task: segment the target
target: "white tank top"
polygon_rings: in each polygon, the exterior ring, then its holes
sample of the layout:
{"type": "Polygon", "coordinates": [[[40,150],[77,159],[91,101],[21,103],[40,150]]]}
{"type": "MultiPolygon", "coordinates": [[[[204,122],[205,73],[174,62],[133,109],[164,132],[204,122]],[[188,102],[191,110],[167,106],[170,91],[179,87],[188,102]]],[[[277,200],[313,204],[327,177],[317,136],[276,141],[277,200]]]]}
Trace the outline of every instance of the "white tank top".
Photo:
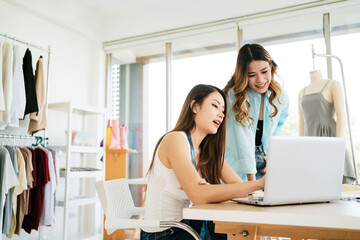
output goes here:
{"type": "MultiPolygon", "coordinates": [[[[149,175],[147,187],[145,206],[145,219],[148,220],[173,221],[180,221],[184,218],[182,216],[183,208],[190,206],[190,201],[186,194],[183,190],[179,190],[180,184],[177,179],[173,170],[165,167],[161,162],[158,155],[158,151],[164,139],[171,134],[181,134],[186,140],[188,142],[185,132],[173,132],[166,135],[159,145],[155,155],[153,167],[149,175]]],[[[163,231],[167,228],[144,228],[143,230],[147,232],[156,232],[163,231]]],[[[190,144],[189,147],[189,159],[191,162],[191,155],[190,144]]]]}

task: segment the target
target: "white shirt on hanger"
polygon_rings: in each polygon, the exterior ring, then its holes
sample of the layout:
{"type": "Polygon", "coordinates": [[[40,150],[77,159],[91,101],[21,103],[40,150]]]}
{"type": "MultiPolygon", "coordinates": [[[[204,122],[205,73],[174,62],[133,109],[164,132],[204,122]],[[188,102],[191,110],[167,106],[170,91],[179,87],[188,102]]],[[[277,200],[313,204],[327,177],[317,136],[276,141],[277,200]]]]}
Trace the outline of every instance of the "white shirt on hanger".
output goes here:
{"type": "Polygon", "coordinates": [[[13,66],[12,68],[13,62],[13,53],[12,46],[7,42],[5,42],[2,47],[3,53],[3,64],[2,68],[3,72],[2,71],[3,83],[4,96],[5,106],[5,111],[3,112],[0,111],[0,130],[4,130],[8,125],[10,122],[10,113],[11,105],[13,97],[13,66]]]}
{"type": "Polygon", "coordinates": [[[10,112],[10,121],[9,126],[14,127],[19,127],[19,119],[23,119],[25,110],[26,102],[26,98],[25,89],[24,76],[22,68],[22,60],[20,54],[19,46],[14,46],[13,49],[13,95],[10,112]]]}

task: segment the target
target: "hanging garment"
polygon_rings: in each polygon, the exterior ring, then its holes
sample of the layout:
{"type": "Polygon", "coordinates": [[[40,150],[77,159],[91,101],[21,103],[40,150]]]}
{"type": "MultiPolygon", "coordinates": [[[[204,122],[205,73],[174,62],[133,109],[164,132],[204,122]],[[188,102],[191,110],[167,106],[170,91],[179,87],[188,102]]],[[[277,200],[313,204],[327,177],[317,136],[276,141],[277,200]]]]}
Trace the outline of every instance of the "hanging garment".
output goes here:
{"type": "Polygon", "coordinates": [[[13,97],[13,52],[12,47],[9,43],[5,42],[2,47],[3,55],[2,75],[3,85],[4,97],[5,109],[4,111],[0,111],[0,130],[4,130],[7,127],[11,120],[10,117],[11,106],[13,97]]]}
{"type": "Polygon", "coordinates": [[[32,174],[33,182],[32,188],[29,189],[29,197],[28,199],[26,208],[27,208],[26,214],[24,215],[23,222],[21,226],[22,229],[29,233],[31,232],[32,212],[36,210],[36,203],[34,203],[36,197],[38,181],[37,176],[38,174],[36,157],[34,148],[26,148],[30,153],[32,166],[33,166],[32,174]],[[35,207],[31,206],[35,205],[35,207]]]}
{"type": "Polygon", "coordinates": [[[46,183],[44,190],[44,199],[42,211],[40,220],[40,224],[45,226],[49,226],[53,225],[54,221],[54,209],[55,201],[54,196],[55,198],[56,184],[56,179],[52,154],[50,151],[44,148],[40,148],[47,154],[48,160],[49,177],[50,181],[46,183]]]}
{"type": "Polygon", "coordinates": [[[2,69],[2,55],[3,57],[2,50],[2,45],[0,40],[0,111],[5,111],[5,107],[4,94],[3,86],[2,69]]]}
{"type": "Polygon", "coordinates": [[[38,230],[39,225],[43,206],[44,194],[44,187],[49,180],[48,158],[45,152],[41,148],[37,148],[34,150],[30,149],[33,153],[33,162],[34,170],[36,167],[36,184],[31,190],[30,195],[30,199],[29,214],[25,215],[22,227],[27,233],[30,233],[32,229],[38,230]]]}
{"type": "Polygon", "coordinates": [[[56,187],[58,184],[58,175],[56,169],[57,169],[56,166],[56,151],[52,149],[48,149],[50,148],[47,149],[51,152],[53,160],[55,175],[56,183],[56,187]]]}
{"type": "Polygon", "coordinates": [[[29,49],[27,49],[24,56],[23,61],[23,70],[25,86],[26,100],[26,105],[25,109],[24,116],[29,113],[35,112],[39,112],[38,106],[36,93],[35,86],[35,81],[33,73],[32,61],[32,57],[31,53],[29,49]]]}
{"type": "Polygon", "coordinates": [[[36,113],[34,112],[30,114],[30,120],[29,124],[28,133],[32,135],[37,132],[46,128],[46,102],[44,77],[43,66],[43,59],[41,56],[37,62],[37,65],[35,73],[35,78],[36,92],[37,100],[39,111],[36,113]]]}
{"type": "Polygon", "coordinates": [[[18,175],[18,178],[19,184],[15,186],[14,193],[14,194],[18,195],[22,193],[23,191],[27,189],[27,185],[26,170],[25,160],[20,148],[16,147],[15,149],[17,156],[18,175]]]}
{"type": "MultiPolygon", "coordinates": [[[[9,234],[11,222],[13,205],[13,198],[14,188],[18,183],[15,186],[8,190],[8,193],[6,194],[3,217],[3,224],[2,233],[5,234],[9,234]]],[[[13,168],[13,170],[17,175],[18,171],[17,160],[17,156],[15,148],[11,146],[5,146],[5,147],[8,151],[9,152],[13,168]]]]}
{"type": "MultiPolygon", "coordinates": [[[[328,81],[321,90],[320,92],[311,94],[305,94],[305,88],[303,95],[300,100],[300,106],[303,114],[304,122],[304,135],[307,136],[336,137],[336,123],[334,117],[335,110],[333,104],[329,102],[324,98],[322,93],[325,88],[330,81],[328,81]]],[[[351,183],[356,180],[354,169],[348,154],[345,150],[345,157],[344,176],[343,183],[351,183]]]]}
{"type": "Polygon", "coordinates": [[[12,238],[14,233],[15,233],[17,223],[19,220],[19,213],[17,212],[20,207],[19,204],[21,203],[18,200],[23,191],[27,189],[27,185],[26,172],[25,167],[26,169],[24,158],[19,148],[16,147],[15,149],[17,157],[17,162],[18,170],[17,177],[19,182],[20,183],[15,186],[13,196],[13,205],[11,221],[9,233],[7,235],[8,238],[12,238]]]}
{"type": "MultiPolygon", "coordinates": [[[[0,205],[1,209],[3,209],[5,204],[5,199],[6,195],[11,188],[18,184],[18,180],[12,164],[10,155],[7,149],[2,146],[0,146],[0,195],[1,193],[0,200],[0,205]]],[[[3,220],[3,211],[0,211],[0,232],[2,232],[3,220]]],[[[2,234],[0,234],[0,240],[2,239],[2,234]]]]}
{"type": "Polygon", "coordinates": [[[24,81],[24,77],[23,70],[21,66],[21,58],[20,53],[19,46],[14,46],[13,49],[13,97],[11,106],[10,117],[10,121],[9,126],[14,127],[19,127],[19,119],[22,119],[24,115],[26,103],[25,85],[24,81]]]}
{"type": "Polygon", "coordinates": [[[23,193],[18,196],[18,205],[16,215],[16,224],[15,233],[20,236],[20,233],[24,217],[28,212],[29,208],[28,207],[29,203],[30,189],[33,188],[33,178],[32,173],[33,169],[32,160],[32,152],[28,149],[24,147],[25,148],[20,148],[20,150],[23,155],[25,166],[27,185],[27,189],[23,191],[23,193]]]}

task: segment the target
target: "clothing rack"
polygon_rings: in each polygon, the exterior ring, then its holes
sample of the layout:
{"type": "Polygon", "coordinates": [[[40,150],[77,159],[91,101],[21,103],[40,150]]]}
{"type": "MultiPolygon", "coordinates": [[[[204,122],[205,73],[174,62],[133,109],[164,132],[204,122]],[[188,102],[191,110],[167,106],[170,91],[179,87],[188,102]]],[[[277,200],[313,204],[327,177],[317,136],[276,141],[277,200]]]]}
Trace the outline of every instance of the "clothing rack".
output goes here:
{"type": "Polygon", "coordinates": [[[315,71],[315,57],[322,57],[333,58],[337,60],[339,62],[341,70],[343,87],[344,89],[345,103],[347,118],[348,127],[349,131],[350,142],[352,155],[353,165],[355,173],[356,179],[356,184],[359,184],[358,179],[357,167],[355,158],[353,142],[352,135],[350,120],[350,116],[347,98],[347,94],[345,80],[343,66],[342,62],[340,58],[334,55],[328,54],[324,54],[316,53],[314,52],[314,48],[312,45],[312,50],[313,66],[315,71]]]}
{"type": "MultiPolygon", "coordinates": [[[[49,80],[49,75],[50,57],[51,53],[50,49],[50,45],[49,44],[47,49],[32,43],[14,37],[4,33],[0,32],[0,36],[1,36],[5,37],[5,41],[6,39],[10,39],[17,42],[25,45],[28,47],[30,47],[35,48],[47,53],[47,70],[46,85],[46,89],[45,104],[46,110],[48,107],[48,100],[49,80]]],[[[45,127],[44,134],[44,139],[47,139],[47,130],[45,127]]],[[[21,138],[17,137],[21,135],[12,135],[16,138],[14,139],[19,139],[21,138]]],[[[29,137],[31,136],[23,135],[23,137],[29,137]]],[[[0,139],[4,137],[1,137],[1,133],[0,135],[0,139]]],[[[6,135],[8,134],[4,134],[2,135],[6,135]]],[[[46,140],[45,143],[46,145],[46,140]]]]}
{"type": "MultiPolygon", "coordinates": [[[[51,53],[50,49],[50,45],[48,45],[47,49],[32,43],[14,37],[4,33],[0,32],[0,36],[6,37],[5,38],[5,40],[10,39],[17,42],[33,48],[38,49],[42,52],[48,53],[47,54],[47,70],[46,83],[45,102],[45,106],[47,110],[48,108],[48,100],[49,80],[49,75],[50,57],[51,53]]],[[[0,138],[4,138],[23,139],[32,139],[32,138],[38,142],[38,136],[21,135],[1,134],[0,133],[0,138]]],[[[43,146],[46,148],[47,144],[46,140],[48,140],[47,135],[47,129],[45,128],[44,130],[43,139],[45,139],[43,146]]],[[[39,240],[41,239],[41,227],[39,227],[38,236],[39,240]]]]}
{"type": "Polygon", "coordinates": [[[0,139],[18,140],[36,140],[36,144],[44,144],[42,145],[46,146],[46,140],[48,140],[47,136],[46,138],[45,138],[38,136],[23,135],[5,134],[0,134],[0,139]]]}

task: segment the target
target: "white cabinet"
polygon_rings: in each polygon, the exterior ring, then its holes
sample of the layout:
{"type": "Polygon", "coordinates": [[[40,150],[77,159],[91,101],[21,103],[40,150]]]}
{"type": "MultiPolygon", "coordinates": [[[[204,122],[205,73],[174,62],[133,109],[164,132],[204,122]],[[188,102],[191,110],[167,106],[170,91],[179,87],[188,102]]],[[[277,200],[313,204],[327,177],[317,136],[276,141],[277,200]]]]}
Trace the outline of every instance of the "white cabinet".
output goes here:
{"type": "MultiPolygon", "coordinates": [[[[99,139],[105,139],[106,115],[106,109],[85,105],[80,105],[69,102],[52,103],[48,104],[49,116],[52,114],[56,115],[55,121],[58,121],[59,127],[62,123],[66,122],[65,130],[69,133],[81,125],[82,133],[89,131],[89,129],[96,132],[97,137],[91,144],[87,143],[82,146],[73,144],[72,134],[65,134],[63,129],[61,129],[61,135],[67,137],[63,140],[58,135],[57,138],[60,139],[60,146],[51,146],[51,141],[49,147],[62,150],[65,154],[65,165],[59,173],[60,178],[63,179],[64,189],[63,199],[57,199],[57,207],[63,207],[63,227],[62,225],[63,234],[62,239],[102,239],[103,231],[103,222],[102,215],[98,215],[101,210],[101,206],[96,194],[94,182],[99,180],[103,180],[105,176],[105,151],[104,147],[99,147],[99,139]],[[73,207],[78,207],[77,214],[70,214],[73,207]],[[88,118],[92,118],[93,122],[89,127],[87,120],[88,118]],[[78,225],[75,231],[73,225],[78,225]],[[72,224],[76,217],[75,224],[72,224]],[[93,207],[89,211],[88,207],[93,207]],[[102,163],[99,158],[103,159],[102,163]],[[76,190],[74,194],[74,187],[76,190]]],[[[88,135],[94,135],[94,133],[88,135]]]]}

